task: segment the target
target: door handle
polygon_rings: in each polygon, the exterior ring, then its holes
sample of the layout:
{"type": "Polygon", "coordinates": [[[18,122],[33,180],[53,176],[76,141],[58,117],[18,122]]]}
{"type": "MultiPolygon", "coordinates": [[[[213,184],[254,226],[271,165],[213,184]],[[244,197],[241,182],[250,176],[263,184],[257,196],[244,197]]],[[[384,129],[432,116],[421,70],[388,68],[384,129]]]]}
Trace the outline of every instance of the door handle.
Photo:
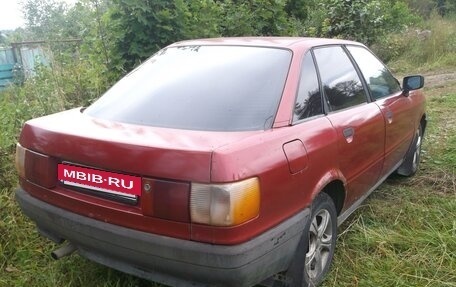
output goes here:
{"type": "Polygon", "coordinates": [[[343,131],[343,134],[345,138],[352,137],[353,137],[354,133],[354,129],[351,127],[347,128],[346,127],[343,131]]]}
{"type": "Polygon", "coordinates": [[[347,142],[347,143],[351,143],[353,140],[354,132],[355,134],[354,128],[350,127],[343,129],[343,134],[347,142]]]}
{"type": "Polygon", "coordinates": [[[393,112],[389,109],[387,109],[385,115],[387,120],[389,124],[391,124],[393,120],[393,112]]]}

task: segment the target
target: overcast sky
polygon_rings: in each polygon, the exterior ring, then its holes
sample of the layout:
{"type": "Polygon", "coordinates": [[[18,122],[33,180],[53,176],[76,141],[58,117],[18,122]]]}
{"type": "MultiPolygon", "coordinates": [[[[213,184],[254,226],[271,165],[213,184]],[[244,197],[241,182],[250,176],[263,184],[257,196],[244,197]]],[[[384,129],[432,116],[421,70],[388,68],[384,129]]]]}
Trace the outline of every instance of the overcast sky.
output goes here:
{"type": "MultiPolygon", "coordinates": [[[[14,29],[21,26],[24,26],[23,14],[21,10],[23,5],[19,4],[24,0],[0,0],[0,30],[14,29]]],[[[75,3],[77,0],[60,0],[69,3],[75,3]]]]}
{"type": "Polygon", "coordinates": [[[24,25],[24,22],[21,10],[21,5],[19,4],[20,0],[2,0],[0,3],[0,30],[14,29],[24,25]]]}

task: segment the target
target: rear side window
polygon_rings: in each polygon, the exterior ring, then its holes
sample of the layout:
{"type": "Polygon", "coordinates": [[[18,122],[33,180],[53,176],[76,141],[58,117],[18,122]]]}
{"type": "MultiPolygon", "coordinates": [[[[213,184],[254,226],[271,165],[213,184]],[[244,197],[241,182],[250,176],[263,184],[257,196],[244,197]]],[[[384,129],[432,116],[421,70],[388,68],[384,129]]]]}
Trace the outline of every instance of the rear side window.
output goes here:
{"type": "Polygon", "coordinates": [[[373,98],[377,99],[385,97],[397,92],[401,91],[401,87],[397,81],[390,72],[371,52],[366,49],[362,47],[350,46],[346,46],[358,65],[365,79],[370,91],[373,98]]]}
{"type": "Polygon", "coordinates": [[[342,47],[334,46],[315,49],[314,52],[324,91],[330,110],[336,111],[367,102],[367,98],[361,81],[352,63],[345,52],[342,47]]]}
{"type": "Polygon", "coordinates": [[[290,50],[271,48],[236,46],[184,46],[163,49],[121,80],[84,112],[91,116],[121,122],[151,126],[182,129],[218,131],[234,131],[267,129],[271,127],[280,101],[288,72],[292,54],[290,50]]]}
{"type": "Polygon", "coordinates": [[[301,70],[301,75],[299,85],[298,92],[294,109],[293,120],[295,122],[303,119],[322,114],[323,112],[322,105],[321,96],[318,79],[315,67],[312,57],[311,53],[307,53],[304,58],[301,70]]]}

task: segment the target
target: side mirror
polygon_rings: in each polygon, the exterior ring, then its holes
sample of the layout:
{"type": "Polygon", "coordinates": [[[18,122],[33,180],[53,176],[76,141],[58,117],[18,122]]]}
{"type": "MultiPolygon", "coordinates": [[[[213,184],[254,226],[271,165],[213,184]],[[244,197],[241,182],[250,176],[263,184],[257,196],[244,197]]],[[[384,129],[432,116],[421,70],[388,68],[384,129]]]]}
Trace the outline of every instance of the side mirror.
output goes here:
{"type": "Polygon", "coordinates": [[[415,75],[413,76],[408,76],[403,79],[403,90],[404,94],[406,94],[410,91],[421,89],[424,85],[424,77],[420,75],[415,75]]]}

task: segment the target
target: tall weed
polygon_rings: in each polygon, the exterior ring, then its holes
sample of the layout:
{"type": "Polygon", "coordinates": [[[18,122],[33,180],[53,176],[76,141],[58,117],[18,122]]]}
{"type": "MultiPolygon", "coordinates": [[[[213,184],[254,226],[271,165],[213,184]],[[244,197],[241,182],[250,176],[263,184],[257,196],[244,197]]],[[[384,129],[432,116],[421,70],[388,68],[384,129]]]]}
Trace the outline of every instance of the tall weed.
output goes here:
{"type": "Polygon", "coordinates": [[[87,61],[65,56],[57,56],[58,61],[53,61],[50,67],[38,65],[35,70],[35,76],[29,79],[21,86],[13,85],[0,93],[0,187],[11,187],[16,184],[14,166],[13,167],[15,146],[21,128],[25,121],[34,118],[79,106],[86,106],[96,98],[106,89],[107,83],[102,73],[102,68],[93,66],[87,61]]]}
{"type": "Polygon", "coordinates": [[[403,72],[411,69],[418,70],[428,70],[436,68],[447,68],[456,66],[456,20],[449,18],[443,18],[434,12],[429,19],[425,21],[418,27],[409,28],[403,33],[398,33],[390,34],[383,38],[374,45],[372,47],[382,60],[389,62],[392,67],[398,72],[403,72]]]}

